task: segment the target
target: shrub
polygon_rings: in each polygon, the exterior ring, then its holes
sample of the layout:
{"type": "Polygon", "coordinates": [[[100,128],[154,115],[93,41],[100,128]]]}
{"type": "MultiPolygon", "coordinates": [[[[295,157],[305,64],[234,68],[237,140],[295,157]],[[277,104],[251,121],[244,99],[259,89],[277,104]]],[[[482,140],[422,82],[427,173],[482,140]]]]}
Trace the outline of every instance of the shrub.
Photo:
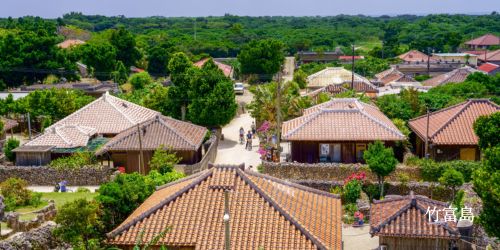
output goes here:
{"type": "Polygon", "coordinates": [[[446,166],[443,168],[450,168],[454,169],[458,171],[463,175],[464,179],[465,182],[469,182],[472,180],[472,176],[473,172],[481,166],[481,162],[469,161],[455,160],[457,161],[444,162],[442,163],[446,166]]]}
{"type": "Polygon", "coordinates": [[[11,151],[20,146],[20,141],[14,138],[9,138],[6,142],[4,146],[4,153],[5,155],[9,161],[13,161],[15,160],[15,156],[14,152],[11,151]]]}
{"type": "Polygon", "coordinates": [[[409,156],[405,159],[404,164],[407,166],[415,167],[416,166],[421,166],[423,160],[418,157],[414,155],[410,155],[412,156],[409,156]]]}
{"type": "Polygon", "coordinates": [[[64,157],[58,158],[50,162],[50,167],[62,170],[82,168],[83,167],[94,165],[97,163],[97,159],[94,154],[93,152],[78,152],[74,154],[66,157],[64,157]]]}
{"type": "Polygon", "coordinates": [[[437,182],[440,177],[444,171],[443,165],[437,163],[432,160],[422,160],[421,165],[421,173],[424,180],[425,181],[430,181],[437,182]]]}
{"type": "Polygon", "coordinates": [[[458,171],[454,169],[450,168],[447,168],[443,173],[441,177],[439,177],[439,182],[443,185],[448,187],[452,189],[453,193],[453,199],[454,199],[456,188],[460,186],[464,183],[464,178],[462,174],[458,171]]]}
{"type": "MultiPolygon", "coordinates": [[[[363,192],[365,192],[368,196],[370,201],[374,199],[380,200],[380,189],[379,185],[375,184],[364,184],[362,188],[363,192]]],[[[385,195],[389,185],[388,183],[384,183],[384,195],[385,195]]]]}
{"type": "Polygon", "coordinates": [[[399,173],[397,177],[399,181],[400,181],[402,186],[406,186],[408,183],[410,179],[409,175],[406,173],[399,173]]]}
{"type": "Polygon", "coordinates": [[[360,196],[362,188],[362,185],[360,181],[356,180],[351,180],[344,185],[342,196],[344,202],[348,204],[351,203],[356,203],[356,201],[360,196]]]}
{"type": "Polygon", "coordinates": [[[78,187],[76,191],[78,193],[89,193],[91,192],[88,188],[82,187],[78,187]]]}
{"type": "Polygon", "coordinates": [[[456,193],[455,197],[452,202],[452,206],[458,209],[457,210],[457,211],[461,211],[461,210],[464,206],[464,200],[465,194],[464,190],[460,190],[456,193]]]}
{"type": "Polygon", "coordinates": [[[32,197],[32,192],[26,188],[28,184],[26,181],[18,178],[10,178],[0,184],[1,193],[4,197],[6,201],[6,211],[13,211],[16,207],[30,205],[30,201],[32,197]]]}
{"type": "Polygon", "coordinates": [[[42,193],[36,192],[31,192],[31,197],[29,201],[29,205],[36,207],[41,205],[42,203],[42,193]]]}
{"type": "Polygon", "coordinates": [[[152,78],[150,76],[147,72],[140,72],[142,73],[137,73],[133,75],[129,78],[129,81],[135,90],[142,89],[147,85],[148,85],[152,82],[152,78]]]}
{"type": "Polygon", "coordinates": [[[442,162],[436,162],[432,160],[425,160],[420,160],[420,165],[423,179],[426,181],[435,181],[433,182],[439,181],[439,179],[447,169],[452,169],[456,170],[462,174],[465,182],[468,182],[472,180],[472,176],[473,172],[481,166],[481,162],[467,161],[461,161],[461,160],[442,162]]]}
{"type": "Polygon", "coordinates": [[[179,163],[182,158],[176,156],[176,154],[168,150],[163,149],[163,145],[156,149],[149,163],[149,165],[152,170],[156,170],[161,174],[172,172],[176,164],[179,163]]]}
{"type": "Polygon", "coordinates": [[[343,191],[342,189],[343,188],[339,186],[335,186],[330,189],[330,193],[334,194],[339,195],[341,196],[343,191]]]}
{"type": "Polygon", "coordinates": [[[344,214],[343,218],[343,222],[347,224],[351,224],[354,223],[354,213],[359,210],[356,204],[347,204],[343,206],[344,214]]]}

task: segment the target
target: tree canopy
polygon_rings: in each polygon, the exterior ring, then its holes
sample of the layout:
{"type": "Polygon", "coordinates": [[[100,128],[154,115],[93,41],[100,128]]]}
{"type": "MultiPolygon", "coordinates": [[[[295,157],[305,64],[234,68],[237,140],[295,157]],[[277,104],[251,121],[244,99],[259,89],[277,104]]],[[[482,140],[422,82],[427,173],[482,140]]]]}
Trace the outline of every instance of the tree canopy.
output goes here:
{"type": "Polygon", "coordinates": [[[247,74],[259,74],[261,79],[271,79],[273,75],[279,71],[284,59],[283,48],[284,50],[284,45],[281,41],[273,39],[266,39],[264,40],[254,40],[245,45],[238,55],[238,59],[241,64],[242,73],[247,74]]]}
{"type": "Polygon", "coordinates": [[[371,171],[377,175],[380,188],[380,196],[383,197],[383,189],[384,177],[388,175],[395,170],[396,166],[398,162],[394,155],[392,148],[385,148],[384,144],[380,141],[376,141],[373,143],[368,145],[368,149],[364,152],[363,156],[371,171]]]}

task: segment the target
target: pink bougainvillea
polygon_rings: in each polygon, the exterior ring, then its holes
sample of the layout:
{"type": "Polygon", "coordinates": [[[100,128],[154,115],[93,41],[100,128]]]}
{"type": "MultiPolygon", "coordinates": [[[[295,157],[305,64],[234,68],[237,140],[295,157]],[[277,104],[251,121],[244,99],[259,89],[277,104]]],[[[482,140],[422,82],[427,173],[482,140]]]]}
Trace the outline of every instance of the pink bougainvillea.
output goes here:
{"type": "Polygon", "coordinates": [[[366,180],[366,176],[365,172],[355,172],[357,173],[353,173],[344,180],[344,183],[347,183],[352,180],[357,180],[361,182],[364,182],[366,180]]]}
{"type": "Polygon", "coordinates": [[[264,121],[262,125],[256,130],[259,132],[267,132],[270,128],[270,123],[268,121],[264,121]]]}

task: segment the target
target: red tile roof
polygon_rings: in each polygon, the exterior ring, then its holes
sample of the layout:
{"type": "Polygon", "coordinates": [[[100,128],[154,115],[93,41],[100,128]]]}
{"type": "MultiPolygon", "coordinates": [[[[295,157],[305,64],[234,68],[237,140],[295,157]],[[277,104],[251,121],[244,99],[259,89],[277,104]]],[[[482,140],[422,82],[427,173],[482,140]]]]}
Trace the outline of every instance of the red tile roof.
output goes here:
{"type": "Polygon", "coordinates": [[[499,37],[492,34],[487,34],[482,36],[466,42],[465,44],[469,45],[482,46],[500,45],[500,39],[499,37]]]}
{"type": "Polygon", "coordinates": [[[499,68],[500,66],[495,64],[489,63],[485,63],[483,64],[477,68],[477,69],[486,73],[488,73],[494,70],[499,68]]]}
{"type": "Polygon", "coordinates": [[[361,102],[357,99],[353,98],[335,98],[327,102],[312,107],[305,110],[303,116],[284,122],[282,126],[282,135],[284,140],[295,141],[371,141],[376,140],[393,141],[404,140],[404,136],[391,121],[377,107],[361,102]]]}
{"type": "Polygon", "coordinates": [[[169,232],[156,243],[171,247],[193,246],[197,249],[224,249],[224,194],[226,189],[229,193],[229,205],[230,243],[232,249],[342,249],[341,204],[339,197],[331,194],[291,183],[250,171],[245,171],[235,166],[216,166],[197,174],[159,188],[120,225],[108,235],[108,243],[120,246],[134,246],[139,234],[143,234],[142,242],[147,242],[170,226],[169,232]]]}
{"type": "Polygon", "coordinates": [[[499,61],[500,61],[500,49],[497,50],[488,52],[486,55],[481,55],[477,57],[482,61],[499,61]],[[485,59],[486,57],[486,60],[485,59]]]}
{"type": "Polygon", "coordinates": [[[335,95],[346,91],[348,90],[341,85],[337,84],[331,84],[329,85],[310,92],[306,94],[308,96],[312,98],[318,97],[317,96],[321,93],[327,93],[331,95],[335,95]]]}
{"type": "Polygon", "coordinates": [[[416,82],[415,80],[408,76],[407,76],[392,66],[390,69],[386,70],[375,75],[377,81],[383,83],[381,84],[386,85],[395,82],[416,82]]]}
{"type": "MultiPolygon", "coordinates": [[[[141,138],[143,150],[154,150],[163,145],[166,149],[178,150],[197,151],[200,146],[208,130],[206,128],[186,122],[181,121],[168,117],[158,115],[140,124],[139,128],[142,138],[141,138]]],[[[117,135],[103,146],[102,148],[95,153],[99,155],[109,151],[124,150],[139,150],[138,131],[137,126],[133,126],[117,135]]]]}
{"type": "MultiPolygon", "coordinates": [[[[224,74],[227,77],[231,77],[231,75],[233,71],[233,67],[229,65],[219,62],[214,60],[214,62],[218,67],[224,74]]],[[[199,68],[201,68],[209,59],[210,58],[206,58],[194,63],[195,66],[199,68]]]]}
{"type": "Polygon", "coordinates": [[[0,119],[4,124],[3,132],[7,131],[13,128],[18,126],[19,125],[17,121],[5,118],[0,118],[0,119]]]}
{"type": "Polygon", "coordinates": [[[412,50],[398,56],[398,58],[399,58],[406,62],[420,62],[425,61],[425,63],[428,59],[428,56],[424,53],[421,52],[417,50],[412,50]]]}
{"type": "MultiPolygon", "coordinates": [[[[423,196],[416,196],[412,194],[411,195],[398,197],[388,197],[384,200],[379,201],[375,200],[372,204],[370,211],[370,233],[373,236],[386,236],[412,238],[457,239],[460,235],[455,222],[449,222],[437,223],[429,222],[429,218],[426,214],[427,210],[436,208],[438,210],[449,207],[447,203],[436,201],[423,196]]],[[[441,212],[439,217],[442,221],[443,212],[441,212]]],[[[431,221],[437,219],[433,215],[431,221]]]]}
{"type": "Polygon", "coordinates": [[[459,68],[447,73],[441,74],[424,81],[422,83],[423,86],[428,86],[433,87],[449,83],[457,83],[464,82],[469,75],[475,72],[477,72],[477,70],[468,66],[464,66],[464,67],[459,68]]]}
{"type": "MultiPolygon", "coordinates": [[[[487,99],[472,99],[465,102],[431,113],[429,119],[429,138],[431,143],[441,145],[477,145],[478,139],[473,130],[473,124],[478,117],[491,114],[500,111],[500,106],[487,99]]],[[[416,118],[409,121],[408,125],[420,138],[425,139],[427,128],[427,116],[425,115],[416,118]]]]}

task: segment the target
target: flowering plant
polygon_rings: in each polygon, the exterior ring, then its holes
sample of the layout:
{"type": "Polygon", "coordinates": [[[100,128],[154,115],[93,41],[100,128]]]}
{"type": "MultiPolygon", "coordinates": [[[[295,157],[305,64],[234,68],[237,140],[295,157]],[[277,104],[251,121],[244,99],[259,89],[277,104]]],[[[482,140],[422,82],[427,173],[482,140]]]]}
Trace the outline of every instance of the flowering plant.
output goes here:
{"type": "Polygon", "coordinates": [[[353,173],[344,180],[344,184],[345,184],[351,181],[351,180],[355,180],[359,181],[363,183],[366,179],[366,175],[365,172],[355,172],[357,173],[353,173]]]}

